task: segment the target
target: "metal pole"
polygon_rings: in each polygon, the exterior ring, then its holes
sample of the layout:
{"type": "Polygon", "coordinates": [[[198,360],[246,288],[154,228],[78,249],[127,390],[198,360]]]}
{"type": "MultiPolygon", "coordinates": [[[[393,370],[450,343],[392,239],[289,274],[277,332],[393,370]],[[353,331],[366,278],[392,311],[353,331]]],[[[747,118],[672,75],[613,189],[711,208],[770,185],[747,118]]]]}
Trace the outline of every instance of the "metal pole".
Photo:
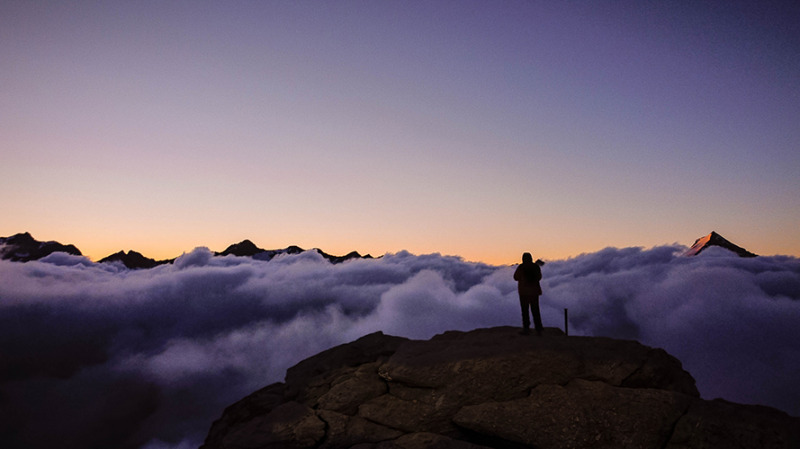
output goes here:
{"type": "Polygon", "coordinates": [[[568,309],[566,308],[564,309],[564,313],[565,335],[567,336],[569,335],[568,326],[568,309]]]}

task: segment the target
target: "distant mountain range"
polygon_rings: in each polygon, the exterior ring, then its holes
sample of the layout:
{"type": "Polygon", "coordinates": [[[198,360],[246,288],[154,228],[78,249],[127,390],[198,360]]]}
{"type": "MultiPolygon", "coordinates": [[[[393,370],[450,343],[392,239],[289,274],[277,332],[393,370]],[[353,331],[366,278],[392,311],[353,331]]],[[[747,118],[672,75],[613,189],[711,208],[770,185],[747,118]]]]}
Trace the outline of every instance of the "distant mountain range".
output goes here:
{"type": "MultiPolygon", "coordinates": [[[[34,239],[30,233],[26,232],[7,237],[0,237],[0,259],[20,262],[24,262],[41,259],[55,252],[62,252],[78,256],[82,255],[81,251],[73,245],[66,245],[53,241],[42,242],[34,239]]],[[[242,257],[251,257],[257,260],[267,261],[279,255],[286,254],[298,254],[307,250],[293,245],[283,249],[275,249],[269,250],[258,247],[251,240],[244,240],[227,247],[224,251],[215,253],[216,257],[232,255],[242,257]]],[[[155,267],[160,265],[173,263],[175,259],[157,260],[145,256],[138,252],[132,250],[127,252],[121,250],[102,259],[97,263],[121,263],[129,269],[146,269],[155,267]]],[[[730,242],[717,233],[713,232],[696,240],[692,246],[684,255],[689,256],[696,256],[709,247],[714,246],[724,248],[737,254],[742,257],[756,257],[757,255],[730,242]]],[[[358,252],[353,251],[343,256],[334,256],[314,247],[314,250],[324,258],[334,264],[353,259],[373,259],[369,254],[362,256],[358,252]]]]}
{"type": "MultiPolygon", "coordinates": [[[[218,256],[222,256],[233,255],[243,257],[252,257],[258,260],[269,260],[276,256],[283,254],[297,254],[307,251],[304,249],[293,245],[283,249],[269,250],[257,247],[254,243],[246,239],[241,242],[231,245],[223,251],[215,253],[218,256]]],[[[327,253],[317,248],[311,250],[319,253],[322,257],[335,264],[339,263],[352,259],[370,259],[374,257],[368,254],[363,256],[356,251],[353,251],[343,256],[335,256],[327,253]]]]}
{"type": "MultiPolygon", "coordinates": [[[[61,252],[81,256],[81,251],[73,245],[64,245],[55,241],[41,242],[34,239],[30,233],[26,232],[7,237],[0,237],[0,259],[21,262],[26,262],[41,259],[55,252],[61,252]]],[[[307,251],[295,245],[282,249],[267,250],[258,247],[248,239],[241,242],[233,244],[221,252],[215,252],[215,256],[226,256],[230,255],[253,258],[266,261],[283,254],[297,254],[307,251]]],[[[160,265],[173,263],[175,259],[157,260],[145,256],[138,252],[131,250],[127,252],[120,251],[99,260],[98,263],[121,263],[129,269],[146,269],[155,267],[160,265]]],[[[358,252],[353,251],[343,256],[335,256],[315,248],[311,250],[318,253],[327,260],[335,264],[354,259],[369,259],[374,258],[369,254],[362,256],[358,252]]]]}

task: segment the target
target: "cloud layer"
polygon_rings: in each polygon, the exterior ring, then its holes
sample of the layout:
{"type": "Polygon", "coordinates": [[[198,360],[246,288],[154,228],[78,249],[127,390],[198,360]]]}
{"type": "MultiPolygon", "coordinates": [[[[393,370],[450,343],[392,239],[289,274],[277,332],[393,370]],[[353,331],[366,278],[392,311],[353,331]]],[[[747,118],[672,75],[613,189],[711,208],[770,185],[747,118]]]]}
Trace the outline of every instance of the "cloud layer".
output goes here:
{"type": "MultiPolygon", "coordinates": [[[[118,265],[95,264],[82,257],[56,253],[41,261],[26,263],[0,262],[0,439],[5,447],[107,447],[156,449],[197,447],[224,407],[260,387],[283,379],[286,369],[303,358],[374,331],[423,339],[446,330],[520,324],[513,267],[496,267],[438,255],[390,254],[375,260],[354,260],[333,266],[315,252],[281,256],[268,262],[233,256],[216,257],[201,247],[167,265],[148,270],[129,271],[118,265]]],[[[684,247],[666,246],[645,250],[638,248],[610,249],[544,265],[542,308],[544,325],[563,327],[563,308],[569,308],[570,335],[598,335],[633,339],[662,348],[679,358],[697,380],[702,397],[774,406],[800,417],[800,390],[793,375],[800,371],[800,260],[789,257],[739,258],[713,247],[694,259],[679,256],[684,247]]]]}

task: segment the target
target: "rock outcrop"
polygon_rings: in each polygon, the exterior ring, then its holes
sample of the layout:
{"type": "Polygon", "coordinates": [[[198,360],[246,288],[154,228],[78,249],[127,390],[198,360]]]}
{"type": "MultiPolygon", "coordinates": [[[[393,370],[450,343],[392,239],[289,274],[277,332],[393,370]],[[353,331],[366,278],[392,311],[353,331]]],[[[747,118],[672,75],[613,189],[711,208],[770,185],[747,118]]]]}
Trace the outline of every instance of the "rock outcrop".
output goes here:
{"type": "Polygon", "coordinates": [[[227,408],[220,419],[213,424],[202,449],[289,448],[397,449],[402,448],[683,448],[795,448],[800,446],[800,420],[773,409],[700,399],[693,377],[683,370],[679,361],[660,349],[649,348],[637,342],[589,337],[567,337],[557,329],[547,328],[543,337],[519,335],[516,328],[503,327],[462,332],[449,331],[424,342],[376,333],[320,353],[288,369],[285,382],[267,386],[227,408]]]}

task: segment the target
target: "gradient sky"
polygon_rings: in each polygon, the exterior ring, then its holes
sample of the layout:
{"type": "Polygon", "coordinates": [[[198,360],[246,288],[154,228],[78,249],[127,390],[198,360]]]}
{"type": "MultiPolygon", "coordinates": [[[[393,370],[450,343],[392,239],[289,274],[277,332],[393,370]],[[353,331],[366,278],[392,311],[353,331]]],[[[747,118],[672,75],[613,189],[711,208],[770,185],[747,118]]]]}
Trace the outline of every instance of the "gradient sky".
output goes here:
{"type": "Polygon", "coordinates": [[[2,159],[0,236],[29,231],[38,239],[73,243],[94,261],[121,249],[134,249],[154,258],[174,257],[202,245],[218,251],[247,237],[263,248],[318,247],[332,253],[438,252],[496,264],[516,263],[522,250],[546,259],[564,258],[606,247],[651,246],[676,242],[686,245],[713,230],[756,253],[800,255],[800,5],[796,2],[448,2],[290,2],[232,1],[40,2],[0,1],[0,155],[2,159]]]}

